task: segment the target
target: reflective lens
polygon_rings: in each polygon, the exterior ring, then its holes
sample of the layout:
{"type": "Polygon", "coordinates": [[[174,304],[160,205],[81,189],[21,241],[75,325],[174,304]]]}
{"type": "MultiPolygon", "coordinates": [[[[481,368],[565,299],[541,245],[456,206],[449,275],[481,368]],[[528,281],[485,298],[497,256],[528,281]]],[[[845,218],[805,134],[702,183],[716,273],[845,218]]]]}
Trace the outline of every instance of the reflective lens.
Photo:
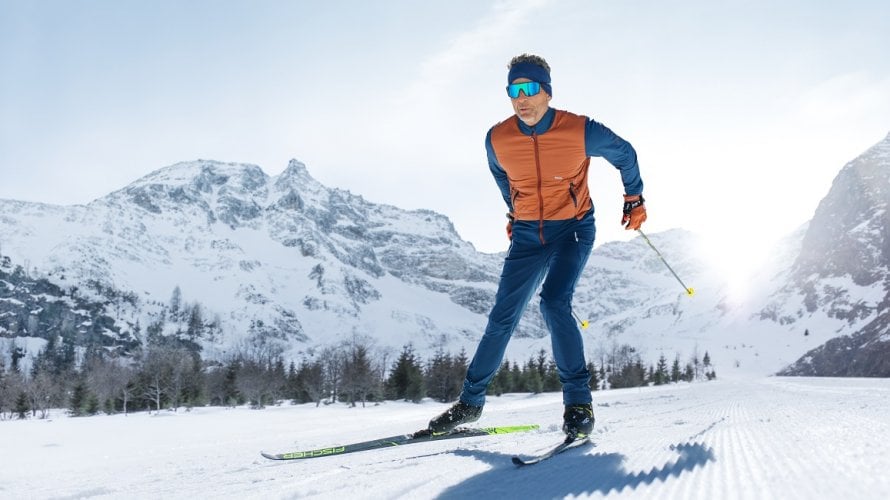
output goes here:
{"type": "Polygon", "coordinates": [[[537,82],[531,81],[529,82],[511,84],[506,87],[509,97],[514,99],[519,97],[520,90],[528,97],[538,94],[541,89],[541,85],[537,82]]]}

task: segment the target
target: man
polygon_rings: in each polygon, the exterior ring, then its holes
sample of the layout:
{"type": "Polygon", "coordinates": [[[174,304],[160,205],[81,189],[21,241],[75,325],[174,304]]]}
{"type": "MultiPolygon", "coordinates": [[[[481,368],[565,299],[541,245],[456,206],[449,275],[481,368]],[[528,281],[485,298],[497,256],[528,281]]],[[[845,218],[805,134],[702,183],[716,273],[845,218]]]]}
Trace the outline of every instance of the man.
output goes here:
{"type": "Polygon", "coordinates": [[[619,170],[625,188],[622,224],[628,229],[637,230],[646,219],[641,180],[635,151],[631,145],[595,120],[549,107],[552,91],[549,64],[539,56],[524,54],[512,59],[509,65],[507,90],[515,115],[491,127],[486,138],[489,166],[508,208],[507,234],[511,244],[505,260],[495,301],[486,329],[468,369],[459,401],[428,424],[432,433],[445,433],[462,424],[476,421],[481,414],[487,388],[502,362],[507,344],[533,294],[543,280],[540,307],[551,337],[552,349],[562,387],[565,408],[563,429],[569,438],[583,438],[591,433],[594,423],[588,371],[580,331],[573,317],[571,302],[575,287],[593,246],[595,234],[594,213],[587,180],[590,157],[603,157],[619,170]]]}

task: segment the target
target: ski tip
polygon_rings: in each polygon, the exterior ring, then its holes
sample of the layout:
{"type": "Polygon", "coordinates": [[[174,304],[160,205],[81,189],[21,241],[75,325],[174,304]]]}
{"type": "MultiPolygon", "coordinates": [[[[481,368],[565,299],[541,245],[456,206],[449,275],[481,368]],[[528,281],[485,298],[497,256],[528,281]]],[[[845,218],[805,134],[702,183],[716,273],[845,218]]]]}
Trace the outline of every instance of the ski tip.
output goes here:
{"type": "Polygon", "coordinates": [[[280,460],[280,458],[278,455],[265,452],[261,452],[261,456],[262,456],[267,459],[274,460],[280,460]]]}

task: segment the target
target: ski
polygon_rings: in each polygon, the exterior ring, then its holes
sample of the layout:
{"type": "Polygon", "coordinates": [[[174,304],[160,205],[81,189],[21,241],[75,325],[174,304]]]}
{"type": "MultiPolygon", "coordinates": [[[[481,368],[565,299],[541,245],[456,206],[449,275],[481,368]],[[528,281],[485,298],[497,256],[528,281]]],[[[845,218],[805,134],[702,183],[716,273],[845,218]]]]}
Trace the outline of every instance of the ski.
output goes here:
{"type": "Polygon", "coordinates": [[[481,428],[458,428],[444,434],[433,434],[426,429],[409,434],[399,435],[361,442],[329,447],[280,453],[271,453],[261,452],[262,457],[272,460],[290,460],[307,459],[346,454],[377,449],[444,440],[483,436],[488,436],[520,432],[525,432],[538,429],[539,425],[521,425],[481,428]]]}
{"type": "Polygon", "coordinates": [[[543,454],[523,459],[518,456],[512,456],[512,462],[518,467],[533,465],[539,463],[553,457],[570,449],[575,448],[590,442],[588,436],[581,439],[568,438],[563,442],[543,454]]]}

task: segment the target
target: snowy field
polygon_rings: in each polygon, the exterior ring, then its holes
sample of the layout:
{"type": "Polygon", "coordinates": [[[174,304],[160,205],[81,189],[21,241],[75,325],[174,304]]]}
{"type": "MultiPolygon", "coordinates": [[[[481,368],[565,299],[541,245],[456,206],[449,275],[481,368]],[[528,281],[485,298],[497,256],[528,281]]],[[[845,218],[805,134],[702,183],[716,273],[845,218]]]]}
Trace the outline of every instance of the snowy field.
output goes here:
{"type": "Polygon", "coordinates": [[[309,405],[276,407],[260,411],[245,409],[197,409],[190,412],[69,418],[57,414],[52,420],[0,421],[0,498],[455,498],[665,498],[890,499],[890,379],[809,379],[776,377],[609,391],[595,394],[597,423],[593,443],[532,467],[518,469],[510,462],[511,455],[541,451],[560,441],[561,402],[558,394],[491,397],[479,426],[541,424],[541,430],[529,433],[430,443],[304,461],[276,462],[263,459],[258,452],[313,448],[404,433],[424,427],[427,420],[447,406],[439,403],[388,403],[362,409],[336,405],[319,408],[309,405]]]}

